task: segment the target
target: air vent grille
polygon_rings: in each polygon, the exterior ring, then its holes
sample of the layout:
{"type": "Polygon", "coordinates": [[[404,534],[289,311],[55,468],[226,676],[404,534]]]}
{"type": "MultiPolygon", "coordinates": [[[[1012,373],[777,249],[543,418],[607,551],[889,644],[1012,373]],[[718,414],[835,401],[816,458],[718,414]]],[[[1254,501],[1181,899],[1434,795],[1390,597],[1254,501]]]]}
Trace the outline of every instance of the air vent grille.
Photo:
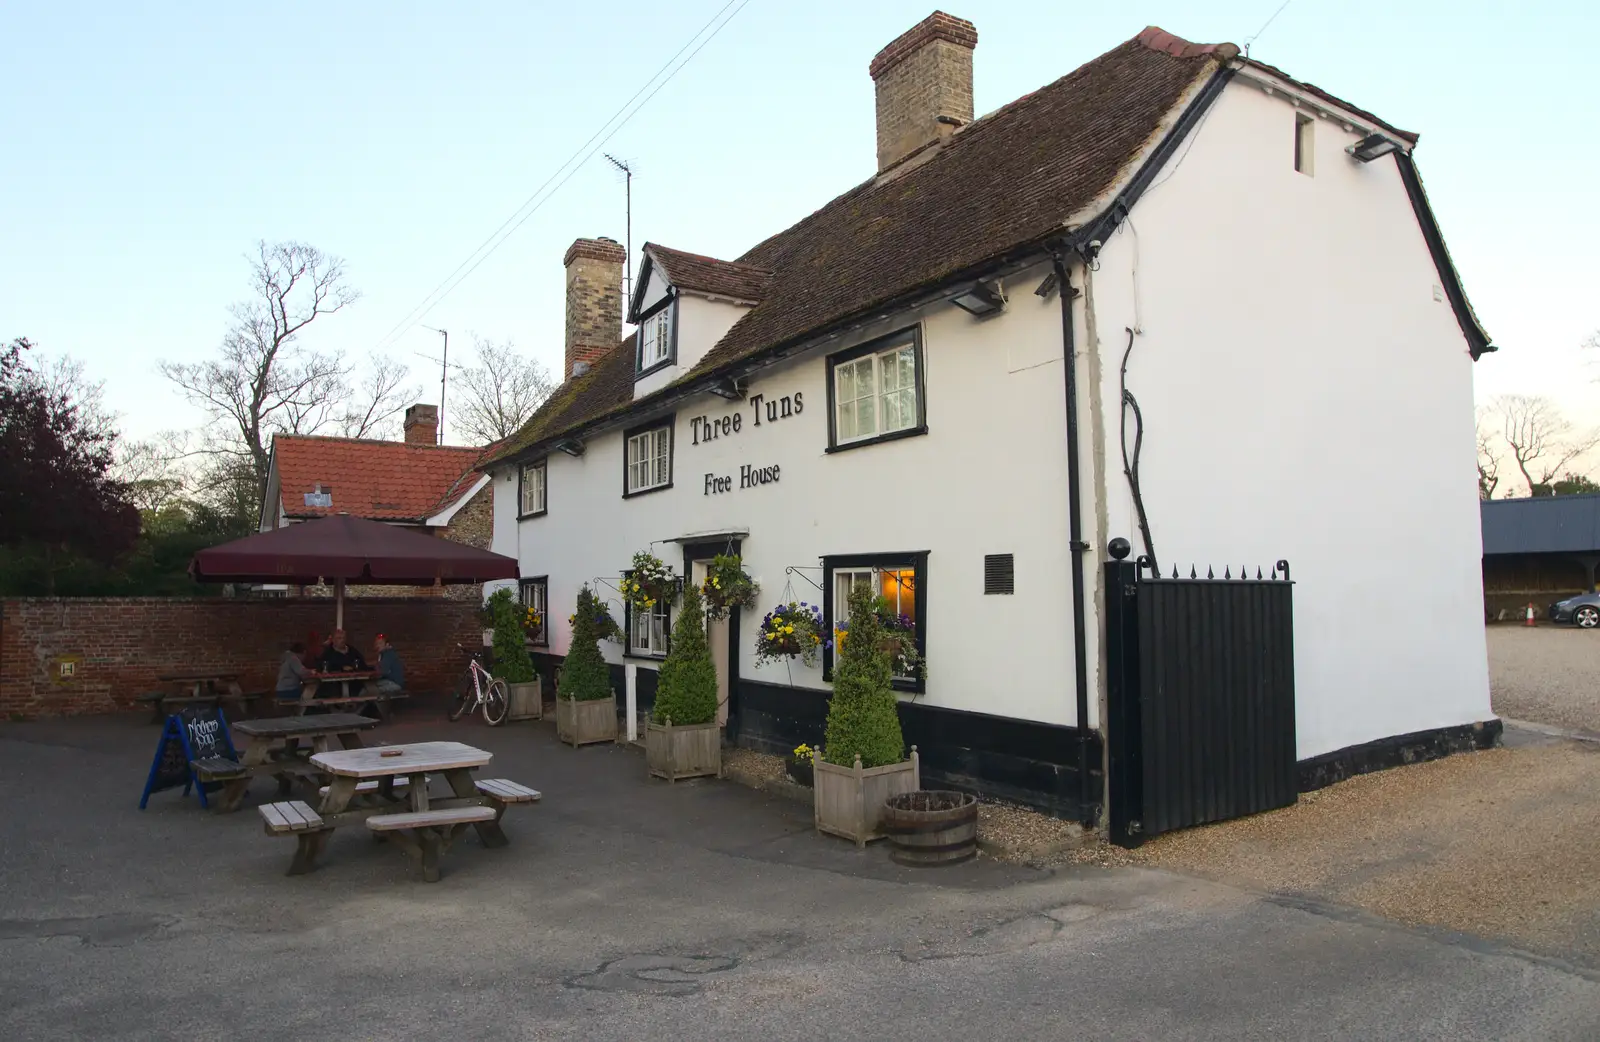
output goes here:
{"type": "Polygon", "coordinates": [[[1014,595],[1014,558],[1011,553],[984,555],[984,594],[989,595],[1014,595]]]}

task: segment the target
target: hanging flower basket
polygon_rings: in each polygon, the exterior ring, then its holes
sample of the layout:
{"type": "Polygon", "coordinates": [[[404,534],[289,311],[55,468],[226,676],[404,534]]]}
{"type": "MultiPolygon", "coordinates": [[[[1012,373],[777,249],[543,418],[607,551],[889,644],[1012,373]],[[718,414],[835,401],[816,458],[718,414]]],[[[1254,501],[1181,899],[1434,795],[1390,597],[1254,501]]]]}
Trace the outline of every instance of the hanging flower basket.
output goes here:
{"type": "MultiPolygon", "coordinates": [[[[623,633],[620,626],[611,615],[608,608],[597,598],[592,598],[591,603],[593,614],[592,619],[597,638],[621,642],[623,638],[623,633]]],[[[576,627],[578,614],[574,613],[568,619],[569,625],[576,627]]]]}
{"type": "Polygon", "coordinates": [[[824,640],[824,629],[820,608],[806,603],[791,601],[774,609],[763,618],[758,634],[755,661],[758,666],[790,658],[799,658],[807,666],[816,665],[818,651],[832,644],[824,640]]]}
{"type": "Polygon", "coordinates": [[[753,607],[760,587],[743,568],[740,555],[719,555],[714,557],[700,591],[705,602],[706,616],[710,619],[724,619],[733,607],[746,608],[753,607]]]}
{"type": "Polygon", "coordinates": [[[677,597],[679,579],[661,559],[649,551],[634,553],[631,573],[621,582],[619,587],[624,597],[633,607],[646,610],[653,608],[657,603],[669,603],[677,597]]]}

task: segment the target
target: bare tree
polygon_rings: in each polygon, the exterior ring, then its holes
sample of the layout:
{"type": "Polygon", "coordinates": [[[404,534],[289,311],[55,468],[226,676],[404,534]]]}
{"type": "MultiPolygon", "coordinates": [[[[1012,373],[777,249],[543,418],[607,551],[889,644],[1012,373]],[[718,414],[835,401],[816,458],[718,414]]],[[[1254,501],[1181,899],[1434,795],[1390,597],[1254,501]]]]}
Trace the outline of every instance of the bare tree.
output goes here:
{"type": "Polygon", "coordinates": [[[1480,408],[1477,412],[1477,460],[1480,500],[1491,500],[1500,480],[1499,471],[1501,460],[1495,432],[1491,429],[1494,419],[1489,410],[1480,408]]]}
{"type": "Polygon", "coordinates": [[[373,355],[355,385],[336,424],[341,435],[353,438],[387,438],[398,432],[396,418],[407,405],[415,401],[421,394],[421,385],[407,384],[409,368],[391,359],[373,355]]]}
{"type": "Polygon", "coordinates": [[[127,486],[130,498],[141,511],[158,511],[180,501],[191,494],[196,484],[195,468],[197,455],[191,447],[192,438],[187,431],[167,431],[145,440],[118,442],[114,475],[127,486]]]}
{"type": "Polygon", "coordinates": [[[252,297],[232,307],[233,321],[214,359],[197,363],[160,362],[160,371],[210,416],[213,443],[228,454],[251,464],[257,488],[264,490],[273,433],[313,433],[341,416],[349,392],[346,365],[339,357],[307,350],[298,345],[299,334],[319,317],[335,313],[355,301],[359,294],[347,285],[343,261],[305,243],[259,243],[252,261],[252,297]]]}
{"type": "Polygon", "coordinates": [[[63,398],[71,401],[76,412],[78,426],[86,434],[95,438],[116,438],[119,415],[108,408],[105,402],[105,381],[91,379],[83,362],[68,355],[51,358],[39,358],[28,376],[29,381],[53,398],[63,398]]]}
{"type": "Polygon", "coordinates": [[[475,336],[476,366],[462,369],[457,385],[462,388],[451,403],[451,423],[469,443],[486,445],[503,439],[517,432],[553,392],[555,385],[548,371],[536,361],[521,355],[510,341],[500,344],[475,336]]]}
{"type": "Polygon", "coordinates": [[[1567,471],[1576,460],[1600,444],[1600,432],[1575,429],[1551,399],[1536,395],[1500,395],[1490,405],[1500,419],[1502,436],[1524,480],[1529,485],[1529,495],[1537,495],[1541,486],[1548,486],[1555,477],[1567,471]]]}

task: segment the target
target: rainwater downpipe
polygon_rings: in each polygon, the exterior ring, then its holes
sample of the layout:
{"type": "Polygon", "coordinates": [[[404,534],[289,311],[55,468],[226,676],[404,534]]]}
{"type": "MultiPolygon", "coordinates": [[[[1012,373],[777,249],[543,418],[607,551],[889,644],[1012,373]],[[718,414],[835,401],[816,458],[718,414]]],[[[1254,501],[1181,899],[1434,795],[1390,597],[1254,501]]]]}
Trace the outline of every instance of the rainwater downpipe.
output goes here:
{"type": "Polygon", "coordinates": [[[1076,722],[1080,732],[1077,757],[1080,782],[1080,814],[1087,821],[1092,818],[1088,754],[1088,708],[1087,643],[1085,613],[1084,555],[1088,547],[1082,536],[1079,435],[1073,302],[1079,294],[1070,284],[1068,263],[1063,252],[1059,248],[1051,253],[1061,305],[1066,416],[1069,546],[1071,557],[1071,580],[1076,722]]]}

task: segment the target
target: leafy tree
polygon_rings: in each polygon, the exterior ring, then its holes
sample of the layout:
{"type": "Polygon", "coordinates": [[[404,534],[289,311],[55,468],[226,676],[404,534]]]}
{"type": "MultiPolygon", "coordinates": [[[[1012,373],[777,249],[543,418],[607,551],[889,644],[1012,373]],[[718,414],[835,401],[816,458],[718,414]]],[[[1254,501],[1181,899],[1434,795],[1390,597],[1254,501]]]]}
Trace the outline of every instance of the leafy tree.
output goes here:
{"type": "Polygon", "coordinates": [[[828,710],[823,759],[838,766],[852,766],[858,753],[865,768],[900,763],[904,758],[904,741],[891,682],[892,678],[890,657],[883,646],[883,633],[875,611],[876,597],[863,585],[850,593],[848,632],[840,639],[838,662],[834,672],[834,687],[828,710]]]}
{"type": "Polygon", "coordinates": [[[494,625],[493,650],[495,675],[509,683],[526,683],[536,679],[537,673],[526,648],[525,632],[521,622],[523,611],[509,588],[500,588],[489,597],[488,604],[494,625]]]}
{"type": "Polygon", "coordinates": [[[1537,497],[1591,494],[1600,493],[1600,485],[1586,476],[1569,472],[1558,480],[1548,483],[1539,483],[1532,486],[1531,495],[1537,497]]]}
{"type": "Polygon", "coordinates": [[[609,671],[599,649],[598,642],[600,638],[595,598],[586,584],[580,590],[573,622],[572,642],[559,675],[558,698],[576,701],[594,701],[612,697],[609,671]]]}
{"type": "Polygon", "coordinates": [[[102,565],[111,565],[131,549],[139,533],[139,513],[112,474],[115,433],[109,425],[85,416],[59,381],[34,373],[22,356],[33,346],[21,337],[0,350],[0,544],[14,555],[39,557],[43,567],[45,594],[55,594],[58,562],[77,556],[102,565]]]}
{"type": "Polygon", "coordinates": [[[670,651],[661,668],[653,710],[653,720],[660,725],[670,719],[674,725],[706,724],[716,719],[718,707],[718,681],[707,642],[701,594],[693,584],[686,584],[682,608],[673,626],[670,651]]]}

